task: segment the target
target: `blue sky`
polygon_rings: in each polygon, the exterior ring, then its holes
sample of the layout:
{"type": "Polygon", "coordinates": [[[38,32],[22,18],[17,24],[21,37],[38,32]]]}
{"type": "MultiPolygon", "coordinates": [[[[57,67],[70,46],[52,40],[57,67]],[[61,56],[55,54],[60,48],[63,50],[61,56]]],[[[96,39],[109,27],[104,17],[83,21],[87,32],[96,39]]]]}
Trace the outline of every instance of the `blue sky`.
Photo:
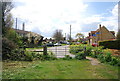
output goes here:
{"type": "Polygon", "coordinates": [[[118,27],[117,25],[118,23],[118,7],[117,2],[84,2],[81,0],[44,0],[36,0],[36,2],[27,0],[20,2],[16,2],[15,5],[14,9],[11,11],[15,19],[17,16],[18,20],[18,25],[19,29],[22,29],[22,22],[25,22],[25,29],[26,31],[30,31],[38,33],[44,36],[45,37],[51,37],[56,29],[60,29],[63,30],[63,34],[67,33],[68,35],[69,33],[69,29],[71,23],[72,26],[72,37],[74,38],[77,32],[78,33],[83,33],[86,37],[88,34],[88,32],[92,31],[97,30],[98,26],[98,24],[101,24],[107,27],[109,30],[118,32],[117,31],[118,27]]]}

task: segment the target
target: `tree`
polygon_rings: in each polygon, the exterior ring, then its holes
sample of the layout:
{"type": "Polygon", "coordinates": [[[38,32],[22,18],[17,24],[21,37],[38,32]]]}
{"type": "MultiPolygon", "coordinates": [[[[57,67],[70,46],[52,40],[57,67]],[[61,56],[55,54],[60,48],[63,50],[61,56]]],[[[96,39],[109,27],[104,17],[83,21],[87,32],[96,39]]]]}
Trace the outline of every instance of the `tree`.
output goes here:
{"type": "Polygon", "coordinates": [[[59,42],[59,41],[64,39],[63,38],[62,30],[55,30],[54,34],[53,35],[53,39],[54,37],[56,41],[59,42]]]}
{"type": "Polygon", "coordinates": [[[7,31],[6,27],[13,27],[11,26],[13,22],[11,21],[12,17],[12,14],[11,16],[10,12],[13,7],[12,0],[8,2],[0,2],[2,6],[1,5],[2,9],[2,31],[3,37],[4,35],[7,31]],[[9,23],[9,24],[8,25],[8,23],[9,23]],[[10,25],[10,23],[11,23],[11,24],[10,25]]]}
{"type": "Polygon", "coordinates": [[[117,35],[117,39],[120,40],[120,30],[119,28],[117,35]]]}
{"type": "Polygon", "coordinates": [[[79,40],[84,38],[84,35],[81,33],[77,33],[76,36],[79,40]]]}

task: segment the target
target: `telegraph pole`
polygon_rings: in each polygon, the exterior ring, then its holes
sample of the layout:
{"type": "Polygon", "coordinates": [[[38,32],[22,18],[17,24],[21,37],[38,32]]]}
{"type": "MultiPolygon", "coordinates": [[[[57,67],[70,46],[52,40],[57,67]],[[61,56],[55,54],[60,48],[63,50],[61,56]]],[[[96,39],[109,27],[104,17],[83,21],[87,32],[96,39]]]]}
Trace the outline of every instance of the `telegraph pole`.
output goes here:
{"type": "Polygon", "coordinates": [[[66,32],[65,34],[65,42],[66,40],[66,32]]]}
{"type": "Polygon", "coordinates": [[[70,26],[70,43],[71,41],[71,24],[70,26]]]}
{"type": "Polygon", "coordinates": [[[16,31],[17,29],[17,17],[16,19],[16,31]]]}
{"type": "MultiPolygon", "coordinates": [[[[16,19],[16,25],[15,28],[17,32],[17,17],[16,19]]],[[[16,32],[15,34],[15,39],[16,37],[16,32]]]]}

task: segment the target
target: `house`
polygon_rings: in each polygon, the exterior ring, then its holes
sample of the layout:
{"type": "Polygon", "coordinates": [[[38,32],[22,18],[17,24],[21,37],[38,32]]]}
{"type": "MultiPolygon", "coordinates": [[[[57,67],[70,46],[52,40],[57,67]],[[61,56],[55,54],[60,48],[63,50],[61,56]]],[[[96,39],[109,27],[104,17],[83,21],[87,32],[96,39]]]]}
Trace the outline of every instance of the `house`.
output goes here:
{"type": "Polygon", "coordinates": [[[31,42],[32,36],[34,38],[34,42],[35,44],[40,43],[42,42],[44,37],[39,34],[33,32],[27,31],[16,29],[14,29],[16,32],[18,34],[23,37],[23,36],[28,38],[28,41],[31,42]]]}
{"type": "Polygon", "coordinates": [[[38,37],[44,37],[39,34],[33,32],[27,31],[16,29],[14,29],[16,32],[17,33],[21,36],[24,36],[29,38],[33,36],[36,37],[40,38],[38,37]]]}
{"type": "Polygon", "coordinates": [[[115,32],[113,31],[109,31],[105,26],[101,26],[101,25],[100,23],[99,27],[100,28],[95,31],[91,31],[89,34],[89,39],[88,43],[90,44],[97,43],[100,41],[111,40],[115,39],[115,32]]]}

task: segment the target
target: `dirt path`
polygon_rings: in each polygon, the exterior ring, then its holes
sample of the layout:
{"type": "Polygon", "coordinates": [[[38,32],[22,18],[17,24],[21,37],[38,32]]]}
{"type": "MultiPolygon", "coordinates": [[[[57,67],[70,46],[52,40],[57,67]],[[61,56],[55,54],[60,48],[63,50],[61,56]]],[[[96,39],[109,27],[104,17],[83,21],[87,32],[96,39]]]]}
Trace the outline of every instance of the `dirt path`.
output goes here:
{"type": "Polygon", "coordinates": [[[86,59],[90,60],[92,65],[99,65],[100,63],[101,62],[96,59],[91,57],[86,57],[86,59]]]}

